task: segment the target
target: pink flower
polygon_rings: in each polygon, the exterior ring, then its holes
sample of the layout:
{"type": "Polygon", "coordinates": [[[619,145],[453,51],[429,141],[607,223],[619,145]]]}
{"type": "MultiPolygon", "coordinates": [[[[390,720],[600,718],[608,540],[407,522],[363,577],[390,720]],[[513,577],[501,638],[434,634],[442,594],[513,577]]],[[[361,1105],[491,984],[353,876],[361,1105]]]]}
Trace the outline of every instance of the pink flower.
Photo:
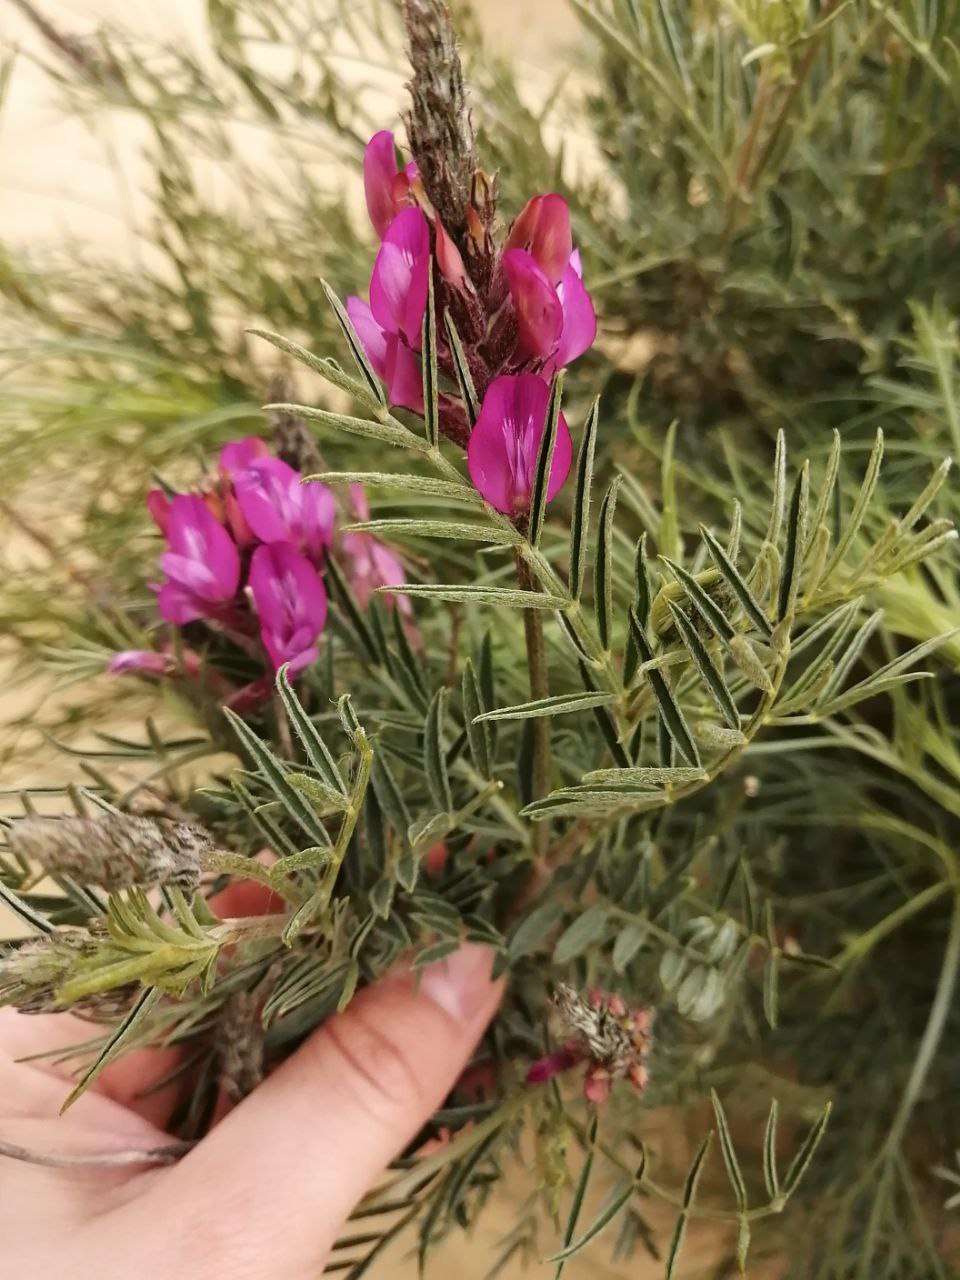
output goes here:
{"type": "Polygon", "coordinates": [[[244,468],[233,473],[233,486],[240,511],[255,538],[267,544],[288,542],[304,551],[313,561],[320,562],[332,538],[336,511],[334,497],[330,490],[318,482],[303,484],[299,473],[279,458],[256,456],[244,468]]]}
{"type": "Polygon", "coordinates": [[[325,625],[327,614],[327,596],[323,582],[312,564],[289,543],[279,542],[258,547],[252,557],[249,582],[261,624],[261,637],[275,669],[289,662],[291,674],[296,674],[315,661],[318,655],[317,640],[325,625]]]}
{"type": "Polygon", "coordinates": [[[417,165],[411,161],[402,170],[398,168],[394,138],[390,131],[380,131],[372,137],[366,147],[363,162],[364,185],[367,207],[371,222],[380,238],[384,236],[391,222],[400,211],[412,203],[411,185],[417,177],[417,165]]]}
{"type": "Polygon", "coordinates": [[[221,449],[218,461],[219,470],[225,475],[231,478],[237,473],[243,471],[258,459],[269,456],[269,449],[265,441],[257,437],[247,437],[238,441],[230,442],[221,449]]]}
{"type": "Polygon", "coordinates": [[[148,492],[146,500],[148,511],[161,533],[166,536],[168,526],[171,502],[162,489],[153,489],[148,492]]]}
{"type": "MultiPolygon", "coordinates": [[[[532,491],[537,455],[545,427],[550,392],[546,383],[534,374],[503,375],[493,381],[486,392],[480,414],[470,437],[467,456],[470,475],[475,487],[490,504],[505,514],[516,515],[528,510],[532,491]]],[[[565,418],[560,414],[546,500],[551,501],[566,480],[571,465],[572,440],[565,418]]]]}
{"type": "Polygon", "coordinates": [[[377,323],[368,304],[358,297],[352,296],[347,299],[347,312],[375,372],[386,383],[388,396],[391,404],[419,412],[423,411],[422,377],[416,358],[410,349],[404,345],[398,334],[389,334],[377,323]]]}
{"type": "Polygon", "coordinates": [[[563,307],[557,291],[530,253],[521,249],[512,249],[505,253],[502,260],[519,326],[519,334],[517,354],[521,359],[536,358],[546,360],[557,350],[563,328],[563,307]]]}
{"type": "MultiPolygon", "coordinates": [[[[355,597],[362,608],[367,608],[374,592],[383,587],[401,587],[407,582],[403,564],[391,550],[371,534],[362,532],[349,532],[344,534],[341,543],[343,551],[350,561],[350,581],[355,597]]],[[[351,485],[351,500],[358,519],[364,521],[369,520],[369,508],[361,485],[351,485]]],[[[385,593],[384,598],[388,605],[395,604],[404,616],[411,616],[412,610],[409,598],[401,594],[385,593]]]]}
{"type": "Polygon", "coordinates": [[[565,199],[555,192],[533,197],[514,221],[504,245],[505,252],[515,249],[526,250],[554,286],[559,283],[573,252],[569,207],[565,199]]]}
{"type": "Polygon", "coordinates": [[[385,332],[402,335],[413,351],[419,349],[422,322],[427,303],[430,262],[430,236],[428,223],[421,209],[413,207],[404,210],[390,223],[375,261],[370,287],[370,305],[374,318],[385,332]]]}
{"type": "Polygon", "coordinates": [[[128,650],[115,653],[108,666],[108,671],[112,674],[131,674],[162,677],[173,674],[176,669],[176,664],[172,655],[151,650],[128,650]]]}
{"type": "Polygon", "coordinates": [[[166,620],[179,625],[207,616],[214,616],[236,595],[240,579],[240,559],[236,546],[223,526],[216,520],[202,497],[181,494],[170,502],[167,524],[168,550],[161,558],[161,565],[168,579],[158,590],[158,602],[161,613],[166,620]]]}

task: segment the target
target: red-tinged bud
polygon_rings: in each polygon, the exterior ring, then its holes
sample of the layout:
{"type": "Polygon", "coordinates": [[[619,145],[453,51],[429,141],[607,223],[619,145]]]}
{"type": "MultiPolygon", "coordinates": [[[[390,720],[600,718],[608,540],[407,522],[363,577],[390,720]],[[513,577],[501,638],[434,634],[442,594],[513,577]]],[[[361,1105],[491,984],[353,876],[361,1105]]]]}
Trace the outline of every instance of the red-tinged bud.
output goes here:
{"type": "Polygon", "coordinates": [[[472,282],[468,275],[460,252],[444,227],[442,222],[438,216],[435,220],[437,265],[444,280],[454,288],[461,292],[474,292],[472,282]]]}
{"type": "Polygon", "coordinates": [[[148,511],[161,533],[166,536],[168,528],[171,502],[166,494],[160,489],[153,489],[148,492],[146,500],[148,511]]]}
{"type": "Polygon", "coordinates": [[[467,211],[467,225],[469,234],[479,251],[482,251],[486,242],[486,232],[482,220],[473,205],[469,205],[467,211]]]}

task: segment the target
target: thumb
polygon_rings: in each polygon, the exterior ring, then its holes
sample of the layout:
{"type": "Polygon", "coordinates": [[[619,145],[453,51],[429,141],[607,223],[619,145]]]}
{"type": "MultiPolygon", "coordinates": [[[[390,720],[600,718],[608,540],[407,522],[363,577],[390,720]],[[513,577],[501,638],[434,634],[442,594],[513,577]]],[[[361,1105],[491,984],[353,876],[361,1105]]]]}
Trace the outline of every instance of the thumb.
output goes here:
{"type": "Polygon", "coordinates": [[[422,971],[418,987],[409,972],[395,973],[357,995],[346,1012],[332,1018],[235,1110],[157,1186],[157,1194],[173,1196],[173,1219],[188,1229],[179,1233],[194,1268],[198,1256],[216,1254],[203,1277],[276,1276],[277,1280],[315,1274],[348,1214],[389,1163],[417,1133],[456,1082],[499,1001],[502,987],[491,980],[493,953],[487,948],[469,945],[422,971]],[[183,1219],[186,1205],[188,1218],[196,1218],[196,1236],[183,1219]]]}

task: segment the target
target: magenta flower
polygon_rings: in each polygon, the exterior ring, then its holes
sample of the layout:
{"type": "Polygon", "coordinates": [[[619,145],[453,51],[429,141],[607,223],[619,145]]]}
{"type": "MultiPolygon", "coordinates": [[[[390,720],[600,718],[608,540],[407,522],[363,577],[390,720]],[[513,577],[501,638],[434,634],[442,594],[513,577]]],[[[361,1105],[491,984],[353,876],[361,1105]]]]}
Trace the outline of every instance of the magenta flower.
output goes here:
{"type": "Polygon", "coordinates": [[[569,208],[565,199],[555,192],[533,197],[514,221],[504,245],[505,252],[520,249],[527,251],[554,286],[559,283],[573,253],[573,247],[569,208]]]}
{"type": "Polygon", "coordinates": [[[317,640],[325,625],[327,614],[327,594],[323,583],[314,566],[289,543],[278,542],[258,547],[251,560],[249,583],[260,620],[262,640],[275,669],[289,662],[292,676],[316,661],[318,655],[317,640]]]}
{"type": "Polygon", "coordinates": [[[411,161],[402,170],[398,168],[394,135],[388,131],[380,131],[371,138],[366,148],[363,161],[363,173],[366,202],[371,222],[378,235],[382,238],[393,220],[400,211],[412,203],[411,187],[417,176],[417,164],[411,161]]]}
{"type": "Polygon", "coordinates": [[[426,309],[430,266],[430,232],[425,216],[419,208],[407,208],[390,223],[376,260],[371,279],[369,305],[356,296],[347,299],[347,311],[374,370],[386,382],[390,402],[420,412],[423,407],[421,374],[413,352],[419,350],[423,317],[426,309]]]}
{"type": "Polygon", "coordinates": [[[389,226],[376,259],[370,285],[370,305],[374,318],[385,332],[403,335],[411,349],[419,350],[422,322],[427,303],[430,263],[430,233],[426,217],[419,208],[408,208],[399,213],[389,226]]]}
{"type": "Polygon", "coordinates": [[[352,296],[347,299],[347,312],[375,372],[386,383],[388,396],[391,404],[419,412],[423,411],[422,376],[414,353],[401,341],[399,334],[389,334],[377,323],[368,304],[358,297],[352,296]]]}
{"type": "Polygon", "coordinates": [[[108,666],[108,671],[112,674],[130,674],[162,677],[172,675],[176,669],[176,663],[172,655],[151,650],[127,650],[115,653],[108,666]]]}
{"type": "Polygon", "coordinates": [[[563,329],[563,308],[558,292],[529,252],[521,249],[512,249],[505,253],[502,260],[504,271],[507,277],[519,327],[517,355],[520,359],[537,358],[545,361],[557,350],[563,329]]]}
{"type": "Polygon", "coordinates": [[[167,621],[180,625],[204,617],[214,616],[237,594],[240,578],[240,556],[229,534],[213,515],[202,497],[182,495],[174,498],[170,504],[166,530],[169,548],[163,555],[160,562],[168,580],[157,590],[160,613],[167,621]]]}
{"type": "Polygon", "coordinates": [[[220,471],[231,479],[236,473],[244,470],[258,459],[269,456],[269,449],[265,441],[257,437],[247,437],[237,441],[230,442],[221,449],[218,461],[220,471]]]}
{"type": "Polygon", "coordinates": [[[255,456],[244,469],[234,472],[233,484],[239,509],[256,539],[267,544],[288,542],[302,550],[315,562],[320,562],[332,538],[336,510],[334,497],[330,490],[318,482],[303,484],[299,473],[279,458],[255,456]]]}
{"type": "MultiPolygon", "coordinates": [[[[341,544],[344,554],[349,558],[351,588],[361,608],[367,608],[374,592],[383,587],[402,587],[407,581],[403,563],[389,548],[368,532],[347,532],[342,536],[341,544]]],[[[369,508],[362,486],[354,484],[351,488],[351,501],[359,521],[369,520],[369,508]]],[[[394,604],[406,618],[413,614],[408,596],[391,592],[383,595],[388,606],[394,604]]]]}
{"type": "MultiPolygon", "coordinates": [[[[548,385],[537,375],[526,373],[495,378],[486,392],[480,414],[470,437],[467,456],[471,479],[482,496],[501,513],[518,516],[529,509],[538,451],[545,427],[550,391],[548,385]]],[[[551,501],[566,480],[571,465],[572,440],[565,418],[560,414],[546,500],[551,501]]]]}

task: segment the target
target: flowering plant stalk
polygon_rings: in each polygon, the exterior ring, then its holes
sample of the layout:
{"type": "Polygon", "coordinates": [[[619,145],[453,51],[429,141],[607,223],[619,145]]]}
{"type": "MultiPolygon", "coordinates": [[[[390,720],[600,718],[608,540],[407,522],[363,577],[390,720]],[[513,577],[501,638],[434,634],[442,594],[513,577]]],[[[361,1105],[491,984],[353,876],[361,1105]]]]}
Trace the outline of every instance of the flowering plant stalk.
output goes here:
{"type": "MultiPolygon", "coordinates": [[[[802,1198],[835,1152],[828,1117],[845,1075],[807,1057],[816,1026],[869,1018],[860,968],[882,943],[929,909],[956,902],[954,758],[948,733],[950,691],[927,695],[930,674],[956,644],[947,458],[926,469],[884,465],[885,440],[793,424],[728,455],[730,479],[700,443],[683,453],[677,426],[637,417],[643,386],[612,365],[600,400],[585,394],[586,374],[621,327],[642,322],[622,271],[593,272],[573,242],[597,237],[570,190],[520,189],[525,173],[482,165],[452,27],[440,0],[407,0],[404,9],[413,81],[402,153],[392,130],[374,131],[358,164],[377,245],[341,297],[322,286],[340,345],[332,355],[258,324],[253,335],[327,390],[308,404],[286,391],[184,480],[142,495],[164,546],[142,570],[151,595],[124,612],[124,628],[145,638],[109,658],[113,681],[173,701],[192,723],[189,737],[164,733],[151,718],[144,741],[105,735],[65,818],[19,815],[7,827],[0,892],[24,928],[0,963],[0,999],[28,1012],[73,1007],[96,1025],[98,1041],[78,1075],[75,1097],[118,1052],[157,1041],[182,1045],[203,1068],[180,1137],[202,1136],[219,1089],[240,1097],[301,1040],[402,957],[420,970],[469,941],[489,944],[509,981],[503,1009],[468,1075],[362,1212],[390,1203],[419,1229],[421,1251],[475,1219],[521,1136],[535,1153],[536,1191],[497,1263],[521,1252],[549,1257],[559,1270],[610,1226],[623,1252],[650,1240],[649,1199],[676,1212],[662,1251],[667,1276],[676,1274],[689,1221],[716,1221],[742,1270],[754,1240],[771,1245],[774,1220],[805,1222],[802,1198]],[[699,1095],[711,1102],[685,1173],[646,1140],[651,1111],[699,1095]],[[828,928],[826,901],[882,893],[897,896],[870,926],[828,928]],[[227,882],[251,881],[267,892],[266,915],[220,919],[213,899],[227,882]],[[190,786],[179,767],[227,752],[240,763],[190,786]],[[152,762],[148,777],[122,781],[105,770],[101,755],[152,762]],[[587,1190],[605,1175],[615,1183],[602,1209],[587,1210],[587,1190]],[[937,806],[937,830],[923,830],[917,804],[937,806]],[[912,851],[902,871],[889,849],[912,851]]],[[[814,54],[845,17],[832,5],[808,31],[794,4],[742,14],[765,68],[711,249],[738,239],[814,54]]],[[[956,907],[944,916],[940,977],[881,1147],[860,1168],[844,1209],[875,1251],[900,1192],[901,1144],[950,1016],[960,932],[956,907]]],[[[584,4],[614,84],[634,85],[637,65],[695,156],[703,106],[675,93],[704,47],[701,27],[684,28],[651,66],[655,6],[584,4]]],[[[948,321],[930,309],[909,357],[946,405],[942,454],[956,422],[954,366],[943,357],[948,321]]],[[[688,352],[664,343],[663,401],[686,401],[688,352]]],[[[337,1263],[358,1277],[377,1254],[347,1243],[337,1263]]],[[[669,280],[682,310],[697,285],[679,269],[669,280]]],[[[725,46],[708,66],[742,65],[725,46]]],[[[716,381],[734,379],[731,347],[716,381]]]]}

